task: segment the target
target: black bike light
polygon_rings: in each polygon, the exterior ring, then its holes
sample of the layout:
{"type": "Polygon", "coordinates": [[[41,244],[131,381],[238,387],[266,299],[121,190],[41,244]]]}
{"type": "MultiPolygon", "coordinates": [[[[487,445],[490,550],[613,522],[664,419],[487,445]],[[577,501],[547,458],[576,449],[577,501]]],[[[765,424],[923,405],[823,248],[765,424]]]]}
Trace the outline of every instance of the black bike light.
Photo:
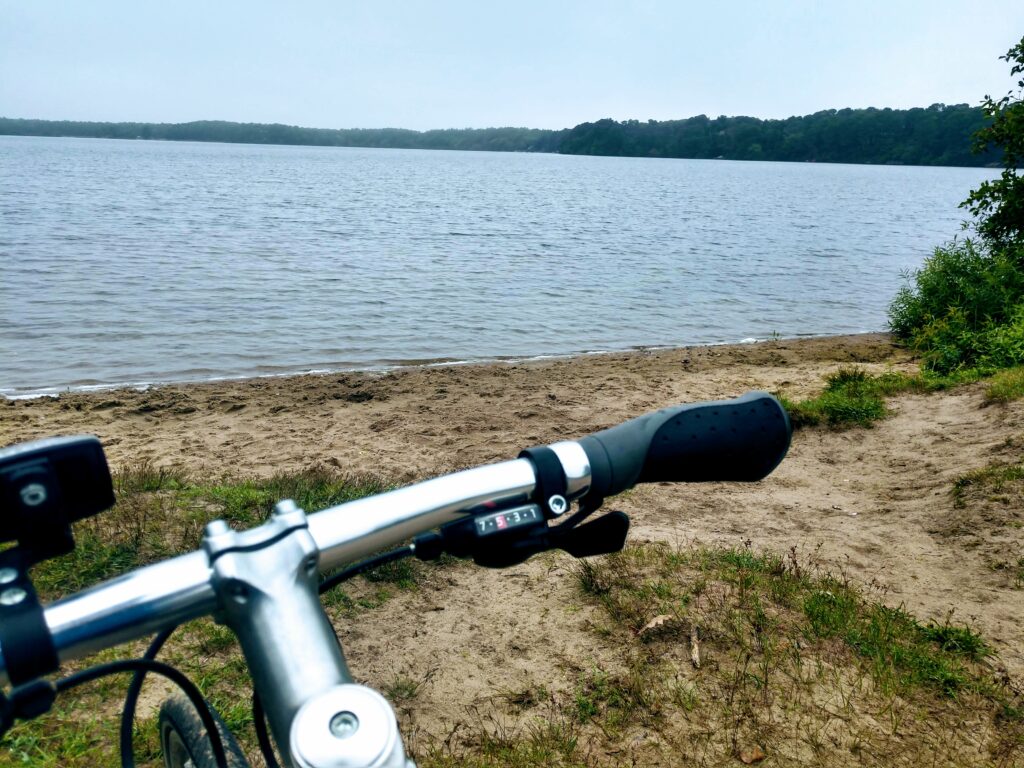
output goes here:
{"type": "Polygon", "coordinates": [[[0,542],[15,541],[31,552],[34,562],[70,551],[74,546],[70,531],[71,523],[96,514],[112,506],[115,501],[110,473],[101,444],[95,436],[54,437],[0,449],[0,542]]]}

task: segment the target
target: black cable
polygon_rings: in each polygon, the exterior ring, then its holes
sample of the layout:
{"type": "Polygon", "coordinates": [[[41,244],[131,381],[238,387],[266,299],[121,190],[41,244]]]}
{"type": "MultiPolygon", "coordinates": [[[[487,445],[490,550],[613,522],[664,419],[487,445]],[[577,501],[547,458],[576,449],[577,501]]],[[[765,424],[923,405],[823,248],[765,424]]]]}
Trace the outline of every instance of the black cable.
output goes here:
{"type": "MultiPolygon", "coordinates": [[[[122,712],[120,724],[120,744],[121,764],[122,768],[134,768],[133,730],[137,704],[146,672],[140,669],[134,675],[126,693],[125,703],[122,712]]],[[[178,626],[174,626],[164,630],[155,636],[142,658],[146,660],[154,660],[157,654],[178,626]]]]}
{"type": "Polygon", "coordinates": [[[343,582],[355,576],[385,564],[413,555],[415,550],[412,546],[406,546],[373,557],[344,569],[323,580],[319,587],[319,593],[322,594],[343,582]]]}
{"type": "MultiPolygon", "coordinates": [[[[132,659],[112,662],[95,666],[56,681],[56,691],[60,693],[108,675],[135,671],[152,672],[168,678],[178,686],[193,704],[207,732],[214,758],[218,768],[229,768],[223,743],[219,729],[206,701],[196,685],[177,669],[161,662],[150,659],[132,659]]],[[[130,762],[128,768],[134,768],[130,762]]]]}
{"type": "Polygon", "coordinates": [[[262,754],[268,768],[282,768],[276,759],[274,748],[271,742],[267,726],[265,714],[262,704],[257,692],[253,691],[252,707],[254,727],[262,754]]]}

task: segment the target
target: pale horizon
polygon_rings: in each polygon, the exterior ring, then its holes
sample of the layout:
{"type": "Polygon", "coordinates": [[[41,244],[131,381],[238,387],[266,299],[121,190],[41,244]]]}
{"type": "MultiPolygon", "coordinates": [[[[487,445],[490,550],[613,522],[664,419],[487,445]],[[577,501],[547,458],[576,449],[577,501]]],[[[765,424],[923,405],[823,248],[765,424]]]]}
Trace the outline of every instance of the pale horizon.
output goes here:
{"type": "Polygon", "coordinates": [[[987,93],[998,97],[1013,87],[1008,65],[998,58],[1024,34],[1024,3],[995,0],[982,5],[956,0],[825,4],[804,0],[769,8],[752,0],[718,8],[655,0],[623,6],[609,1],[524,2],[512,12],[459,0],[435,5],[397,0],[360,8],[319,0],[285,8],[269,2],[202,4],[191,0],[170,6],[143,6],[124,0],[82,4],[44,0],[30,4],[0,0],[0,115],[29,119],[110,122],[181,123],[205,120],[328,128],[399,128],[419,131],[455,128],[521,127],[557,130],[600,119],[677,120],[703,114],[779,119],[841,108],[909,109],[939,103],[977,105],[987,93]]]}

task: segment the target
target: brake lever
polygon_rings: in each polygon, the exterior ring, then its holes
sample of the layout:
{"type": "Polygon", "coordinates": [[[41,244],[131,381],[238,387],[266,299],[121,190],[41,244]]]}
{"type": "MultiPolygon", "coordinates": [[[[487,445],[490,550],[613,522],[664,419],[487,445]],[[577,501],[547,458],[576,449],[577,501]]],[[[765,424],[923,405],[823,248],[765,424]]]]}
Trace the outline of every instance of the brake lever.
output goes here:
{"type": "Polygon", "coordinates": [[[577,558],[614,553],[622,550],[625,544],[630,524],[629,516],[620,511],[613,511],[594,520],[575,527],[561,534],[551,536],[554,546],[577,558]]]}

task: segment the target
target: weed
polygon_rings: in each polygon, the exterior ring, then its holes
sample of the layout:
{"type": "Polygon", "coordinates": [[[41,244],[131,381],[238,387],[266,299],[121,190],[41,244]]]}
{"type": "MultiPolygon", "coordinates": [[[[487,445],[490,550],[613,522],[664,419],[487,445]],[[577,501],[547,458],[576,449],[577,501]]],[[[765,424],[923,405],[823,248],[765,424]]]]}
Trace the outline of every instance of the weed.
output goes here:
{"type": "Polygon", "coordinates": [[[939,645],[939,647],[956,655],[965,657],[975,661],[979,661],[992,652],[981,636],[965,626],[960,628],[947,622],[941,625],[931,624],[921,629],[924,638],[939,645]]]}
{"type": "MultiPolygon", "coordinates": [[[[311,512],[326,506],[343,503],[387,488],[382,482],[369,478],[348,478],[318,468],[261,479],[227,479],[210,482],[191,479],[178,470],[155,467],[147,462],[139,462],[112,473],[118,501],[113,509],[75,525],[77,548],[70,554],[38,565],[33,572],[34,583],[46,601],[55,599],[131,569],[198,547],[204,523],[215,517],[223,517],[236,527],[250,527],[263,521],[278,499],[291,498],[311,512]]],[[[413,577],[407,566],[382,571],[382,579],[405,585],[413,577]]]]}
{"type": "Polygon", "coordinates": [[[150,460],[141,460],[124,465],[112,474],[112,478],[115,492],[119,497],[141,493],[181,489],[187,482],[187,478],[182,469],[170,467],[155,467],[150,460]]]}
{"type": "Polygon", "coordinates": [[[498,696],[503,700],[512,708],[516,710],[525,710],[536,706],[542,702],[550,698],[550,694],[546,687],[542,686],[529,686],[523,689],[506,691],[498,696]]]}
{"type": "Polygon", "coordinates": [[[652,676],[653,666],[642,657],[638,656],[632,659],[627,670],[615,675],[596,670],[585,679],[575,695],[576,716],[581,723],[600,717],[606,731],[615,731],[631,725],[639,724],[648,726],[654,724],[661,717],[667,690],[663,685],[653,683],[652,676]]]}
{"type": "Polygon", "coordinates": [[[680,709],[686,712],[692,712],[697,706],[699,699],[697,686],[693,682],[676,679],[671,685],[669,691],[670,699],[673,704],[680,709]]]}
{"type": "Polygon", "coordinates": [[[395,674],[380,686],[381,692],[396,706],[401,707],[414,700],[418,695],[423,686],[431,680],[437,670],[429,670],[423,677],[415,678],[407,674],[395,674]]]}
{"type": "MultiPolygon", "coordinates": [[[[650,590],[650,569],[660,574],[661,589],[676,596],[683,591],[682,579],[693,579],[695,569],[706,580],[701,592],[713,592],[708,583],[728,585],[732,598],[715,601],[700,597],[700,627],[753,655],[744,664],[743,676],[759,687],[767,686],[781,650],[801,646],[801,641],[837,640],[863,660],[878,685],[895,693],[923,687],[951,696],[965,690],[975,692],[985,690],[986,682],[971,666],[991,652],[982,638],[970,628],[948,623],[923,625],[903,610],[867,600],[853,585],[830,576],[812,577],[773,554],[758,554],[749,548],[697,550],[683,557],[676,553],[675,586],[666,572],[668,548],[647,546],[644,555],[631,546],[618,555],[580,569],[578,577],[582,593],[601,604],[613,619],[633,634],[656,614],[669,614],[682,619],[689,614],[677,602],[669,603],[650,590]],[[637,563],[659,561],[638,570],[637,563]],[[799,616],[784,611],[799,608],[799,616]],[[595,593],[595,582],[604,586],[595,593]]],[[[590,700],[603,689],[593,681],[587,690],[590,700]]],[[[658,642],[667,639],[661,634],[651,636],[658,642]]]]}
{"type": "Polygon", "coordinates": [[[797,402],[780,395],[781,402],[789,413],[794,427],[825,425],[835,428],[855,426],[869,427],[889,414],[884,399],[905,392],[925,393],[943,390],[975,381],[982,377],[983,372],[974,369],[942,374],[926,369],[919,374],[911,375],[894,371],[873,375],[858,366],[842,368],[826,377],[826,387],[820,395],[797,402]]]}
{"type": "Polygon", "coordinates": [[[888,414],[883,398],[904,391],[925,389],[927,385],[919,378],[892,372],[873,377],[860,367],[844,367],[826,377],[826,389],[816,397],[797,402],[785,400],[784,405],[789,412],[795,427],[825,424],[833,427],[854,426],[869,426],[888,414]]]}
{"type": "Polygon", "coordinates": [[[412,558],[405,558],[386,563],[363,574],[364,578],[371,582],[393,584],[402,589],[409,589],[415,587],[422,575],[422,566],[420,562],[412,558]]]}
{"type": "Polygon", "coordinates": [[[576,719],[556,712],[551,716],[536,720],[522,726],[509,726],[491,717],[481,718],[480,723],[467,727],[458,723],[442,745],[430,747],[425,754],[417,756],[416,764],[425,768],[546,768],[551,765],[560,768],[589,768],[596,764],[580,747],[580,727],[576,719]],[[458,741],[455,737],[458,730],[463,727],[466,732],[458,741]]]}

